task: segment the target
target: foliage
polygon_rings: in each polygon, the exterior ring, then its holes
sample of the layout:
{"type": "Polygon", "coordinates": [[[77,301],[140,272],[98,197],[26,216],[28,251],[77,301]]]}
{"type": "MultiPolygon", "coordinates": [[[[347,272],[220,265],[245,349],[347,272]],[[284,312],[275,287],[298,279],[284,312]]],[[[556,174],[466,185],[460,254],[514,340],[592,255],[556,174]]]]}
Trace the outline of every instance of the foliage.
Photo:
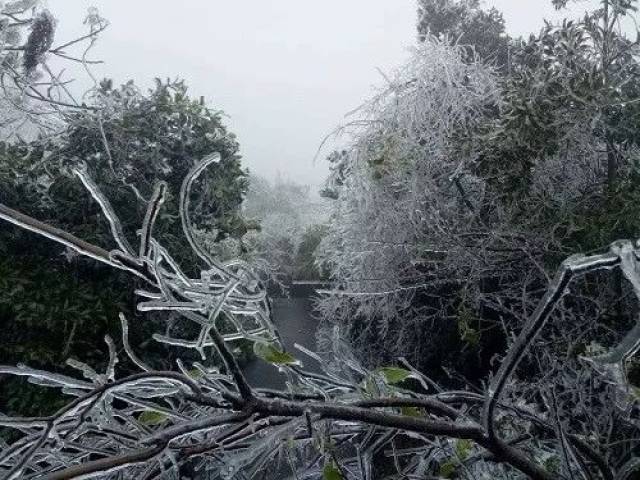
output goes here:
{"type": "Polygon", "coordinates": [[[39,366],[62,365],[67,358],[80,354],[91,362],[102,357],[102,351],[93,349],[102,343],[103,332],[115,330],[117,314],[125,302],[120,291],[106,281],[101,282],[101,288],[82,282],[82,274],[77,267],[75,276],[70,269],[56,269],[54,262],[46,269],[39,258],[36,265],[33,257],[11,254],[12,261],[0,262],[0,308],[5,332],[0,350],[0,356],[5,360],[20,361],[34,363],[39,366]]]}
{"type": "Polygon", "coordinates": [[[466,167],[473,164],[481,144],[468,142],[461,148],[458,138],[475,138],[487,121],[484,114],[499,101],[496,75],[479,61],[467,62],[462,47],[452,47],[446,43],[430,39],[414,50],[412,60],[389,79],[389,85],[361,109],[352,126],[346,126],[353,138],[352,146],[341,158],[342,179],[330,187],[336,192],[328,231],[318,250],[318,259],[329,272],[333,288],[319,304],[322,317],[328,321],[351,329],[351,337],[364,351],[373,353],[372,361],[383,362],[400,355],[427,360],[437,349],[419,333],[426,335],[436,310],[411,303],[415,295],[428,288],[451,285],[464,275],[453,272],[454,265],[464,265],[465,249],[454,241],[451,232],[462,230],[472,224],[473,217],[455,185],[464,186],[469,192],[468,199],[475,204],[481,202],[485,182],[466,167]],[[443,267],[437,274],[429,267],[436,262],[443,267]],[[457,172],[464,172],[458,180],[451,177],[457,172]]]}
{"type": "Polygon", "coordinates": [[[400,368],[396,367],[381,367],[379,370],[388,384],[393,385],[400,383],[410,377],[411,372],[405,369],[400,368]]]}
{"type": "Polygon", "coordinates": [[[42,62],[42,55],[49,51],[53,43],[55,28],[55,22],[51,14],[46,11],[41,11],[34,17],[30,27],[30,32],[24,47],[24,52],[22,61],[24,69],[27,75],[32,75],[37,66],[42,62]]]}
{"type": "MultiPolygon", "coordinates": [[[[511,41],[512,58],[508,70],[489,68],[446,40],[424,37],[424,48],[389,81],[389,86],[358,111],[350,147],[331,156],[332,174],[327,190],[335,200],[330,229],[318,253],[336,286],[319,305],[324,318],[343,326],[375,364],[403,354],[437,369],[449,361],[467,363],[465,356],[455,360],[439,349],[454,351],[467,345],[480,354],[483,369],[505,338],[494,330],[496,321],[517,325],[524,320],[514,313],[514,304],[526,312],[559,260],[578,251],[593,251],[619,238],[634,237],[638,229],[635,198],[638,121],[638,44],[626,38],[616,26],[632,6],[604,1],[603,7],[578,20],[547,26],[527,41],[511,41]],[[485,92],[474,91],[474,76],[464,69],[485,74],[485,92]],[[461,303],[474,320],[473,324],[459,316],[461,303]],[[522,290],[530,291],[533,299],[522,302],[522,290]],[[369,348],[383,338],[386,349],[369,348]]],[[[479,5],[475,2],[428,2],[435,31],[463,24],[479,5]]],[[[611,284],[599,300],[607,304],[621,291],[611,284]]]]}
{"type": "MultiPolygon", "coordinates": [[[[121,368],[117,346],[110,336],[99,370],[77,360],[69,362],[84,378],[25,367],[0,366],[0,375],[23,376],[42,386],[59,388],[72,399],[51,416],[0,417],[0,425],[15,432],[0,455],[0,467],[9,478],[27,476],[179,477],[186,466],[216,478],[281,477],[284,470],[295,478],[377,478],[376,456],[385,455],[392,475],[403,478],[583,478],[628,480],[639,470],[637,367],[630,363],[640,344],[640,272],[638,242],[638,43],[620,34],[619,22],[635,9],[635,1],[603,0],[601,7],[577,21],[548,26],[524,42],[507,39],[500,13],[480,10],[479,1],[424,0],[420,2],[422,44],[344,130],[351,134],[351,144],[331,155],[332,175],[323,194],[334,200],[327,226],[320,227],[305,188],[285,183],[255,182],[244,212],[263,226],[251,239],[242,238],[250,225],[235,215],[245,180],[235,160],[235,141],[220,128],[222,156],[195,161],[204,130],[220,121],[215,114],[194,123],[205,107],[188,99],[178,83],[157,84],[159,122],[143,120],[139,105],[146,101],[131,84],[116,90],[106,81],[96,97],[100,113],[76,112],[70,136],[35,149],[11,146],[3,151],[18,165],[0,178],[12,187],[0,194],[36,215],[94,242],[88,244],[0,205],[0,218],[64,244],[71,250],[136,277],[136,309],[161,316],[166,323],[148,322],[152,339],[175,352],[161,368],[129,339],[128,315],[121,315],[122,349],[139,374],[121,368]],[[247,260],[293,275],[312,271],[312,251],[333,284],[318,303],[323,322],[321,354],[295,347],[320,365],[321,373],[306,371],[296,356],[285,350],[271,317],[263,279],[247,260]],[[287,390],[255,389],[244,378],[235,346],[252,344],[256,354],[286,376],[287,390]],[[81,192],[73,176],[79,177],[95,203],[74,214],[85,223],[64,224],[81,192]],[[161,144],[184,140],[175,167],[163,161],[161,144]],[[149,141],[139,142],[138,122],[150,129],[149,141]],[[113,112],[130,110],[138,112],[127,122],[113,112]],[[87,221],[103,220],[103,228],[94,234],[87,221]],[[181,111],[176,118],[165,114],[166,104],[181,111]],[[128,128],[135,132],[130,143],[120,141],[128,128]],[[153,135],[168,124],[163,139],[153,135]],[[208,210],[212,198],[222,210],[208,210]],[[225,250],[219,239],[238,248],[225,250]],[[504,61],[506,44],[513,54],[504,61]]],[[[87,324],[85,312],[56,299],[74,294],[43,282],[52,292],[50,315],[75,314],[87,324]]],[[[12,299],[28,274],[8,272],[5,288],[12,299]]],[[[32,317],[43,310],[24,301],[25,309],[32,317]]]]}
{"type": "MultiPolygon", "coordinates": [[[[345,129],[352,137],[347,148],[330,156],[332,175],[326,190],[334,200],[328,232],[318,251],[334,285],[319,303],[322,320],[354,343],[357,357],[369,367],[388,364],[402,356],[449,387],[486,389],[480,380],[500,362],[507,366],[519,347],[512,338],[537,335],[513,381],[511,400],[525,405],[528,411],[547,411],[561,432],[585,432],[605,443],[612,437],[606,427],[620,420],[624,402],[591,372],[584,369],[586,338],[598,338],[598,344],[613,346],[636,321],[639,305],[620,273],[610,276],[593,272],[570,285],[548,316],[543,331],[526,330],[550,299],[542,294],[560,284],[554,273],[559,263],[579,260],[579,252],[603,252],[617,238],[638,237],[637,181],[638,136],[638,43],[624,36],[619,24],[631,5],[604,1],[601,8],[576,21],[547,26],[526,41],[512,41],[509,68],[492,69],[447,38],[424,37],[423,49],[386,81],[385,88],[357,112],[357,117],[345,129]],[[584,402],[585,391],[601,396],[597,402],[584,402]],[[500,355],[506,345],[512,348],[506,358],[500,355]]],[[[578,472],[555,452],[539,452],[536,457],[566,479],[578,472]]],[[[450,455],[437,458],[443,475],[475,478],[450,455]]],[[[624,448],[606,458],[607,465],[636,461],[632,448],[624,448]]],[[[595,370],[626,378],[624,362],[618,354],[615,366],[597,366],[595,370]]],[[[465,16],[464,2],[443,13],[465,16]]],[[[510,425],[512,435],[529,433],[522,426],[510,425]]],[[[624,422],[625,439],[637,428],[624,422]]],[[[327,336],[321,346],[329,351],[331,338],[327,336]]],[[[489,478],[511,478],[504,471],[489,478]]]]}
{"type": "Polygon", "coordinates": [[[337,466],[333,463],[328,463],[323,469],[323,480],[341,480],[344,478],[341,473],[337,466]]]}
{"type": "MultiPolygon", "coordinates": [[[[119,361],[117,344],[107,336],[108,359],[100,373],[78,360],[69,364],[82,373],[83,379],[22,366],[0,366],[0,374],[27,377],[42,387],[59,388],[71,399],[53,415],[34,417],[0,416],[0,425],[23,435],[3,444],[0,468],[7,478],[33,477],[54,478],[92,477],[178,478],[186,465],[215,478],[279,475],[281,465],[296,477],[374,479],[374,455],[390,455],[395,475],[405,477],[516,478],[544,480],[580,475],[587,478],[630,478],[637,468],[637,403],[624,374],[626,360],[637,351],[640,327],[631,327],[620,341],[571,370],[556,369],[554,381],[538,391],[538,403],[527,403],[529,385],[515,374],[519,364],[527,361],[544,329],[553,328],[554,310],[567,311],[563,304],[584,277],[617,268],[640,301],[640,286],[637,241],[617,241],[604,254],[571,256],[561,264],[543,296],[486,387],[478,392],[444,388],[403,360],[407,368],[385,367],[377,375],[356,362],[342,338],[334,335],[331,358],[326,359],[301,347],[301,352],[319,361],[324,373],[306,372],[282,350],[261,283],[244,261],[219,262],[206,253],[195,239],[185,204],[193,179],[216,158],[207,157],[186,176],[180,196],[183,231],[206,268],[193,278],[184,275],[176,262],[153,236],[154,216],[148,213],[141,229],[142,247],[131,252],[119,249],[110,252],[0,205],[0,218],[64,244],[82,254],[138,277],[148,290],[138,289],[140,311],[174,310],[182,322],[197,325],[196,337],[184,338],[155,333],[156,342],[199,351],[204,363],[194,362],[190,369],[178,359],[176,371],[161,371],[150,368],[128,341],[128,321],[121,315],[122,349],[141,372],[122,377],[117,374],[119,361]],[[248,384],[229,345],[241,338],[258,342],[289,381],[287,390],[255,389],[248,384]],[[574,397],[573,376],[585,374],[594,388],[570,408],[562,396],[574,397]],[[618,425],[615,443],[601,436],[602,423],[618,425]],[[210,364],[214,352],[224,361],[224,372],[210,364]],[[410,378],[419,382],[415,390],[400,387],[410,378]],[[615,446],[622,438],[632,448],[620,450],[615,446]],[[231,321],[216,322],[222,315],[231,321]]],[[[110,205],[83,170],[76,170],[111,224],[115,243],[122,245],[121,223],[110,205]]],[[[159,182],[147,212],[153,212],[162,204],[166,189],[159,182]]]]}
{"type": "Polygon", "coordinates": [[[276,365],[294,365],[300,363],[292,355],[287,352],[281,350],[274,346],[273,345],[261,342],[254,342],[254,352],[258,357],[267,362],[276,365]]]}
{"type": "MultiPolygon", "coordinates": [[[[213,244],[227,237],[242,237],[248,228],[239,211],[246,187],[246,173],[241,169],[236,138],[223,127],[221,114],[190,98],[183,82],[158,82],[148,95],[142,95],[131,82],[116,90],[106,81],[94,100],[100,111],[66,112],[67,130],[64,135],[28,143],[2,144],[0,151],[0,200],[11,205],[20,204],[25,212],[55,225],[69,230],[107,248],[112,246],[110,228],[101,215],[100,206],[88,196],[81,182],[70,174],[73,168],[86,167],[101,183],[109,194],[115,210],[128,218],[123,227],[128,242],[136,242],[136,231],[144,213],[137,196],[151,198],[153,182],[164,181],[177,192],[186,173],[205,152],[220,150],[225,157],[197,181],[191,201],[199,236],[209,238],[213,244]]],[[[35,361],[37,367],[62,370],[67,357],[83,358],[90,362],[102,355],[104,334],[118,331],[117,312],[122,310],[130,318],[136,314],[132,298],[121,293],[136,288],[132,279],[106,268],[91,266],[71,252],[43,245],[29,233],[4,228],[0,232],[0,245],[6,258],[15,259],[0,263],[3,280],[14,286],[2,290],[3,323],[13,325],[11,340],[0,348],[0,361],[9,363],[35,361]]],[[[167,197],[164,211],[157,220],[157,230],[188,270],[193,264],[195,256],[181,235],[177,197],[167,197]]],[[[16,391],[12,405],[23,410],[30,406],[29,396],[16,391]]],[[[152,348],[154,362],[160,365],[172,359],[170,352],[152,348]]],[[[137,327],[131,335],[144,339],[149,330],[137,327]]],[[[158,314],[155,321],[165,323],[167,315],[158,314]]],[[[5,390],[0,396],[8,398],[5,390]]]]}
{"type": "Polygon", "coordinates": [[[253,174],[242,212],[248,220],[260,225],[258,229],[244,237],[243,241],[255,265],[261,264],[261,269],[272,286],[280,285],[285,287],[294,279],[311,280],[320,279],[320,272],[315,264],[314,252],[325,232],[322,223],[326,218],[327,204],[321,199],[313,198],[309,187],[278,177],[273,183],[253,174]]]}
{"type": "Polygon", "coordinates": [[[565,156],[584,148],[586,142],[593,151],[604,147],[607,155],[607,180],[613,189],[619,173],[624,176],[639,140],[637,125],[640,112],[636,99],[640,93],[640,71],[638,65],[638,44],[628,39],[616,29],[625,12],[611,7],[612,12],[603,9],[587,14],[579,21],[564,21],[559,25],[546,24],[539,34],[519,43],[513,51],[510,73],[504,81],[504,105],[498,128],[493,135],[482,163],[489,175],[496,175],[502,182],[502,191],[515,197],[532,185],[530,173],[538,161],[554,155],[565,156]]]}
{"type": "Polygon", "coordinates": [[[294,273],[295,277],[299,279],[312,280],[322,280],[326,279],[326,272],[316,263],[315,254],[322,240],[329,230],[325,224],[320,225],[311,225],[306,228],[303,233],[299,244],[297,250],[295,262],[296,267],[294,273]]]}
{"type": "Polygon", "coordinates": [[[0,129],[5,139],[33,138],[35,134],[53,135],[60,132],[64,125],[60,117],[65,109],[90,110],[92,109],[77,99],[68,87],[70,82],[65,73],[68,63],[81,63],[91,78],[88,67],[100,61],[92,60],[89,54],[100,34],[108,27],[108,23],[95,8],[90,8],[84,21],[87,31],[78,37],[54,46],[57,22],[40,0],[17,0],[0,3],[0,10],[0,109],[0,129]],[[64,64],[59,71],[48,61],[52,56],[64,64]]]}
{"type": "MultiPolygon", "coordinates": [[[[200,179],[197,194],[192,200],[196,222],[199,227],[215,234],[216,242],[229,237],[239,238],[248,231],[239,214],[243,196],[247,188],[246,172],[242,170],[238,153],[239,146],[233,134],[228,132],[222,123],[222,114],[207,107],[202,100],[190,99],[184,81],[156,80],[155,87],[146,95],[141,95],[132,81],[115,90],[109,80],[103,81],[94,101],[101,107],[100,115],[93,115],[82,112],[69,114],[69,129],[61,141],[52,141],[46,148],[48,167],[56,166],[61,173],[78,166],[84,161],[108,194],[114,192],[114,208],[129,213],[129,218],[140,220],[140,213],[135,211],[135,197],[149,198],[155,181],[166,181],[171,191],[177,191],[181,181],[197,159],[213,151],[220,151],[221,161],[200,179]]],[[[177,214],[177,203],[175,197],[169,198],[164,221],[177,214]]],[[[165,227],[169,233],[180,230],[173,221],[173,227],[165,227]]]]}
{"type": "Polygon", "coordinates": [[[431,35],[441,39],[447,36],[450,41],[466,46],[470,46],[483,59],[490,60],[500,67],[506,67],[508,61],[509,39],[505,31],[505,22],[501,12],[494,8],[487,10],[482,10],[480,0],[418,0],[418,23],[417,27],[420,41],[424,41],[431,35]]]}

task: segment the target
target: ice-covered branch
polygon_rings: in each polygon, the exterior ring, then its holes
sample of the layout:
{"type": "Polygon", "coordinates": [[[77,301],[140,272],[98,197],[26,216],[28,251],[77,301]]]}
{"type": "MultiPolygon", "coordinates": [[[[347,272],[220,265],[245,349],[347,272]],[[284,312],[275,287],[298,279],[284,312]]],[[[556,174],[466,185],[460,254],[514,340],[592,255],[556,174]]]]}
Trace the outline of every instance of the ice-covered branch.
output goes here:
{"type": "Polygon", "coordinates": [[[516,340],[509,350],[489,388],[485,410],[485,427],[490,437],[494,436],[495,407],[501,396],[503,390],[517,366],[549,318],[557,304],[565,293],[572,279],[576,276],[603,269],[612,269],[620,264],[620,257],[614,253],[586,257],[582,255],[573,256],[563,262],[551,284],[548,286],[545,294],[516,340]]]}
{"type": "MultiPolygon", "coordinates": [[[[293,356],[283,350],[271,318],[264,288],[249,266],[240,261],[218,262],[197,243],[189,216],[189,195],[196,177],[218,158],[212,155],[195,165],[183,183],[180,200],[182,223],[187,238],[205,265],[198,278],[189,277],[155,236],[152,229],[166,195],[166,186],[159,183],[147,208],[137,248],[128,242],[116,212],[85,171],[79,174],[108,221],[117,248],[110,252],[0,205],[0,217],[111,266],[131,272],[146,281],[145,287],[137,290],[140,311],[167,311],[196,327],[198,334],[190,339],[157,334],[153,338],[171,346],[193,348],[206,358],[213,347],[224,364],[224,371],[194,363],[192,371],[180,360],[177,371],[154,371],[129,344],[129,324],[121,314],[123,351],[142,372],[118,379],[117,347],[108,338],[109,357],[103,374],[74,359],[68,364],[84,376],[83,380],[24,367],[0,367],[0,375],[25,376],[38,386],[59,388],[72,399],[52,416],[16,418],[0,416],[0,426],[20,432],[21,437],[0,452],[0,472],[8,477],[37,478],[85,478],[124,475],[130,478],[158,478],[165,473],[177,476],[185,462],[233,475],[241,471],[255,472],[283,454],[291,465],[290,451],[307,452],[336,461],[355,478],[369,479],[373,452],[381,452],[398,435],[404,435],[426,452],[425,457],[442,464],[463,447],[476,453],[456,460],[461,468],[508,465],[531,478],[541,480],[557,478],[524,446],[497,433],[496,418],[510,416],[545,433],[545,438],[558,432],[542,413],[528,410],[505,398],[505,390],[523,357],[547,322],[574,278],[594,271],[620,267],[634,288],[640,286],[635,244],[615,243],[608,254],[567,258],[504,359],[486,395],[464,391],[446,391],[412,367],[370,371],[345,356],[337,358],[348,375],[327,367],[323,358],[300,346],[299,350],[319,362],[325,371],[315,374],[304,370],[293,356]],[[287,374],[288,386],[285,390],[253,389],[247,381],[229,344],[239,338],[259,342],[266,360],[287,374]],[[428,393],[402,388],[403,380],[415,379],[428,393]],[[353,449],[338,452],[328,439],[352,445],[353,449]]],[[[609,480],[613,475],[596,448],[587,440],[569,432],[562,439],[576,460],[593,465],[609,480]]],[[[634,352],[639,342],[637,327],[613,351],[616,362],[634,352]]],[[[417,475],[426,471],[417,464],[407,468],[417,475]]],[[[333,342],[337,353],[341,342],[333,342]]]]}

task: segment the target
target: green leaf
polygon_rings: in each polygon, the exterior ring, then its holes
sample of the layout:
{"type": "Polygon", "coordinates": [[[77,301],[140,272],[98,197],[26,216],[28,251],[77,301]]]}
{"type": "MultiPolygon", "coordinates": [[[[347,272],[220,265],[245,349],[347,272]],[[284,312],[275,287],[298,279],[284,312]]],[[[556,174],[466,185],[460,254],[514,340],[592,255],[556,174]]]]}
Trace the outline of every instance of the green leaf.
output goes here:
{"type": "Polygon", "coordinates": [[[401,407],[401,414],[405,416],[414,417],[421,417],[422,415],[421,410],[417,407],[401,407]]]}
{"type": "Polygon", "coordinates": [[[295,447],[295,442],[292,436],[288,436],[286,440],[288,448],[292,451],[295,447]]]}
{"type": "Polygon", "coordinates": [[[382,374],[387,384],[394,385],[400,383],[406,379],[411,376],[411,372],[405,369],[397,367],[382,367],[378,369],[378,372],[382,374]]]}
{"type": "Polygon", "coordinates": [[[143,412],[142,412],[138,418],[138,421],[144,425],[150,426],[157,425],[164,423],[168,418],[166,414],[160,412],[148,410],[143,412]]]}
{"type": "Polygon", "coordinates": [[[374,380],[371,375],[367,375],[360,384],[363,389],[363,393],[368,397],[375,395],[376,391],[376,385],[374,380]]]}
{"type": "Polygon", "coordinates": [[[254,353],[260,358],[269,363],[280,365],[298,365],[300,362],[287,352],[279,350],[271,344],[260,342],[254,342],[254,353]]]}
{"type": "Polygon", "coordinates": [[[440,465],[439,471],[438,474],[440,477],[447,478],[452,478],[452,477],[455,473],[457,468],[455,463],[451,460],[449,460],[444,463],[440,465]]]}
{"type": "Polygon", "coordinates": [[[192,369],[187,372],[188,376],[194,379],[198,379],[203,378],[204,375],[203,375],[202,371],[196,368],[195,368],[193,369],[192,369]]]}
{"type": "Polygon", "coordinates": [[[343,480],[343,477],[340,471],[334,463],[325,465],[323,472],[323,480],[343,480]]]}
{"type": "Polygon", "coordinates": [[[478,330],[472,329],[468,329],[465,333],[463,340],[472,346],[476,346],[479,344],[480,340],[480,336],[477,331],[478,330]]]}
{"type": "Polygon", "coordinates": [[[472,444],[471,440],[465,439],[460,439],[456,441],[455,450],[456,454],[461,461],[463,461],[467,459],[472,448],[472,444]]]}
{"type": "Polygon", "coordinates": [[[558,456],[551,456],[544,460],[544,466],[546,470],[552,473],[559,473],[561,464],[560,459],[558,456]]]}

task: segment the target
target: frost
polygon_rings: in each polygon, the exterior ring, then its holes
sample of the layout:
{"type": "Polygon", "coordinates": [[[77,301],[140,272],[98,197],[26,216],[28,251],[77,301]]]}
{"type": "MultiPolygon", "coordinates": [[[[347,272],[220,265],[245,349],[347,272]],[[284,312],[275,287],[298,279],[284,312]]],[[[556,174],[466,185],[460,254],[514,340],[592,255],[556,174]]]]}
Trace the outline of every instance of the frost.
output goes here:
{"type": "Polygon", "coordinates": [[[24,12],[33,8],[39,4],[39,0],[16,0],[18,1],[7,2],[2,9],[0,13],[9,14],[16,14],[24,12]]]}
{"type": "MultiPolygon", "coordinates": [[[[467,204],[475,207],[484,201],[485,183],[472,170],[480,146],[471,144],[466,151],[452,153],[455,147],[451,132],[472,132],[483,116],[481,112],[498,102],[498,79],[491,70],[480,62],[464,62],[462,49],[432,39],[412,50],[408,63],[384,78],[377,95],[351,114],[351,121],[338,131],[351,141],[344,150],[330,156],[332,174],[325,190],[333,199],[328,234],[321,244],[317,260],[331,271],[334,288],[326,290],[320,308],[324,320],[348,326],[355,318],[367,318],[363,340],[369,332],[373,338],[383,339],[396,356],[410,354],[405,349],[410,343],[389,334],[390,330],[406,321],[411,324],[411,299],[433,285],[424,273],[431,264],[442,270],[441,279],[459,274],[454,269],[467,263],[469,255],[455,238],[473,220],[458,190],[464,189],[467,204]]],[[[366,351],[371,344],[364,340],[357,346],[366,351]]],[[[404,333],[410,337],[414,330],[408,326],[404,333]]]]}

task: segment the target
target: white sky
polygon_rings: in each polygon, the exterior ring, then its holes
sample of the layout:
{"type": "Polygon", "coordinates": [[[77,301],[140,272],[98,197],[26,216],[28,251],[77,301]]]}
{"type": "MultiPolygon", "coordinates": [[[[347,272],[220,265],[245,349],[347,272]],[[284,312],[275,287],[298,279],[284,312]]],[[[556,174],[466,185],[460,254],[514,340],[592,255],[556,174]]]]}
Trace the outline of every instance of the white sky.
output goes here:
{"type": "MultiPolygon", "coordinates": [[[[82,32],[82,21],[89,6],[95,6],[111,23],[95,50],[94,57],[104,60],[106,65],[95,70],[99,76],[109,76],[120,84],[131,78],[140,86],[149,86],[154,77],[179,77],[185,79],[194,97],[204,96],[211,107],[224,110],[230,117],[226,123],[238,135],[244,165],[259,174],[272,177],[279,173],[294,180],[315,185],[321,184],[327,170],[322,155],[314,165],[313,158],[323,138],[343,121],[344,114],[363,102],[381,80],[376,68],[388,71],[402,63],[415,40],[416,0],[184,0],[180,2],[164,0],[47,0],[48,7],[59,20],[57,44],[82,32]]],[[[491,0],[486,2],[504,12],[509,32],[517,35],[539,30],[543,18],[557,18],[549,0],[491,0]]],[[[572,10],[580,12],[597,0],[587,0],[572,10]]]]}

